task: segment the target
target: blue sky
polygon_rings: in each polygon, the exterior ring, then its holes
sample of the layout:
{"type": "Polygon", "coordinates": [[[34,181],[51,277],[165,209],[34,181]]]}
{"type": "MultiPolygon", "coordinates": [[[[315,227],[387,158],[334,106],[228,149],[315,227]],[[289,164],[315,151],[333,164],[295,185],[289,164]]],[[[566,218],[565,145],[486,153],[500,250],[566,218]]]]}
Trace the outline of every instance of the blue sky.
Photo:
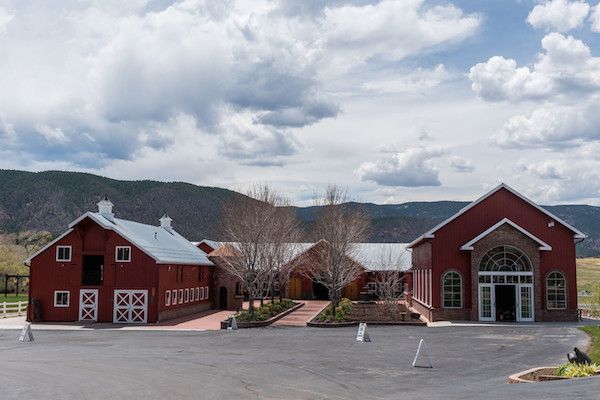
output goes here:
{"type": "Polygon", "coordinates": [[[413,200],[472,199],[503,180],[541,203],[600,203],[600,118],[596,111],[600,105],[600,8],[595,0],[487,1],[389,0],[232,0],[130,1],[58,0],[54,2],[0,0],[0,168],[39,170],[55,169],[84,171],[124,179],[155,179],[224,187],[242,191],[256,181],[268,181],[298,204],[309,204],[315,193],[332,181],[345,186],[358,201],[396,203],[413,200]]]}

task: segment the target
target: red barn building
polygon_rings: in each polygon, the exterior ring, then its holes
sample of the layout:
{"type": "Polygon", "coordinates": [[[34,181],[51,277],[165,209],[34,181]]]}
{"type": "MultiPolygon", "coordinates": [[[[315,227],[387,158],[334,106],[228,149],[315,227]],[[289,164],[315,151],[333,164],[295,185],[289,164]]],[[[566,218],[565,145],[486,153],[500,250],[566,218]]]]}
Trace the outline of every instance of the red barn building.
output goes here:
{"type": "Polygon", "coordinates": [[[106,198],[98,203],[99,212],[87,212],[70,224],[67,231],[29,258],[25,263],[30,266],[29,320],[58,321],[90,321],[122,323],[140,323],[153,322],[210,309],[212,269],[214,265],[206,255],[173,229],[170,218],[165,215],[160,220],[160,226],[153,226],[116,218],[112,212],[113,204],[106,198]]]}
{"type": "Polygon", "coordinates": [[[411,306],[431,321],[444,320],[515,321],[557,321],[576,320],[578,316],[576,277],[576,260],[575,245],[587,236],[583,233],[506,185],[501,184],[451,217],[409,244],[412,251],[411,306]]]}

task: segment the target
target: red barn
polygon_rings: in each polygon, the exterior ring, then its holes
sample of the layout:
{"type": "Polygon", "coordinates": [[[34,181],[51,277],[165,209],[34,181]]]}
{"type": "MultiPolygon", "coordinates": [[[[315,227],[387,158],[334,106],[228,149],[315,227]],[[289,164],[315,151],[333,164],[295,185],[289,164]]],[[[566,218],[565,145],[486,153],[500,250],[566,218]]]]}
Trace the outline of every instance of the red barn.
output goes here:
{"type": "Polygon", "coordinates": [[[409,244],[412,249],[411,306],[431,321],[446,320],[515,321],[559,321],[576,320],[578,315],[576,277],[576,260],[575,245],[584,239],[586,235],[506,185],[501,184],[451,217],[409,244]]]}
{"type": "Polygon", "coordinates": [[[87,212],[70,224],[67,231],[29,258],[25,263],[30,266],[29,320],[58,321],[90,321],[124,323],[140,323],[153,322],[210,309],[212,269],[214,265],[206,255],[173,229],[170,218],[165,215],[160,220],[160,226],[156,226],[115,218],[112,203],[106,198],[98,203],[99,212],[87,212]]]}

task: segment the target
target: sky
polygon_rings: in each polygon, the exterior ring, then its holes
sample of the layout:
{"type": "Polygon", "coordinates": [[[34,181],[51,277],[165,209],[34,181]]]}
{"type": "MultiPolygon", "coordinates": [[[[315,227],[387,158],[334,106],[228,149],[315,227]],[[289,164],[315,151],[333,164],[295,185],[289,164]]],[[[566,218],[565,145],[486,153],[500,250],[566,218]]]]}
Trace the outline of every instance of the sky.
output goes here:
{"type": "Polygon", "coordinates": [[[473,200],[502,181],[542,204],[600,204],[600,6],[597,0],[485,0],[328,0],[205,0],[53,0],[0,0],[0,169],[87,171],[117,179],[179,181],[243,191],[256,182],[268,182],[298,205],[309,205],[329,182],[345,187],[354,200],[384,204],[439,200],[473,200]]]}

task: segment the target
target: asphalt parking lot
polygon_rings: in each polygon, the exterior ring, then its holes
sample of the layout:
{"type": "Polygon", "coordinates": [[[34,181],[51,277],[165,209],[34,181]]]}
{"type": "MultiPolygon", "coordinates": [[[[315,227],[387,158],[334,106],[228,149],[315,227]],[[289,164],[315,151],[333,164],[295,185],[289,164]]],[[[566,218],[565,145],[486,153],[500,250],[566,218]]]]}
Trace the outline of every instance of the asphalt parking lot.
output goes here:
{"type": "Polygon", "coordinates": [[[277,327],[237,331],[173,332],[92,330],[88,331],[35,331],[36,342],[18,343],[18,332],[13,330],[0,331],[0,399],[7,399],[367,399],[562,399],[600,399],[600,378],[569,381],[510,385],[505,383],[509,374],[536,366],[555,365],[566,359],[566,353],[576,346],[584,346],[588,337],[571,325],[539,324],[534,326],[460,326],[431,328],[419,327],[369,327],[372,343],[357,343],[355,328],[326,329],[277,327]],[[418,369],[410,366],[420,338],[425,339],[431,354],[434,369],[418,369]]]}

